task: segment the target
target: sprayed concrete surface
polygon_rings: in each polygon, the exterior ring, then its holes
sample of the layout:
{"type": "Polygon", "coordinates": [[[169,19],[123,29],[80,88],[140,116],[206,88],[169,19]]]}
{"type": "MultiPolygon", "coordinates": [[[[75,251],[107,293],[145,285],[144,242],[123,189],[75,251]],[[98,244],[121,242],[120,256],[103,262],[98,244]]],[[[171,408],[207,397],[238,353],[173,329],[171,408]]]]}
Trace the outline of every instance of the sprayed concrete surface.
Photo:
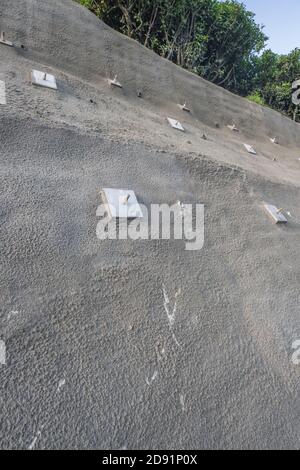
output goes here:
{"type": "Polygon", "coordinates": [[[0,365],[0,448],[36,449],[91,448],[123,449],[300,448],[299,414],[300,367],[292,362],[293,342],[300,339],[299,294],[300,173],[299,126],[276,112],[256,106],[182,70],[107,27],[86,10],[69,0],[0,0],[0,26],[17,47],[0,47],[0,80],[5,81],[7,105],[0,105],[0,244],[1,250],[0,283],[1,295],[0,338],[6,343],[6,365],[0,365]],[[142,204],[184,202],[205,204],[205,244],[201,251],[187,252],[183,241],[99,241],[96,236],[99,190],[104,187],[132,188],[142,204]],[[32,68],[56,75],[58,92],[33,87],[29,81],[32,68]],[[263,209],[264,202],[273,204],[290,212],[287,226],[275,226],[263,209]],[[168,126],[167,116],[180,120],[188,132],[179,134],[168,126]],[[117,74],[124,89],[112,89],[106,80],[117,74]],[[254,146],[258,156],[250,156],[242,146],[246,142],[254,146]],[[177,106],[186,99],[192,115],[184,114],[177,106]],[[242,130],[238,135],[226,127],[233,122],[242,130]],[[277,135],[280,145],[273,145],[269,139],[277,135]]]}

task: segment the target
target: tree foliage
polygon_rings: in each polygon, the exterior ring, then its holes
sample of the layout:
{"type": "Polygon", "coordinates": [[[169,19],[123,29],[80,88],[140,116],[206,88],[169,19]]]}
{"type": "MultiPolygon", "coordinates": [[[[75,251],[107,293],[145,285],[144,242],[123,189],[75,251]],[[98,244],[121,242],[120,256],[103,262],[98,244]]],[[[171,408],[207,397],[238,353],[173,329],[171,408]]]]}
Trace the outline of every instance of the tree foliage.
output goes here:
{"type": "Polygon", "coordinates": [[[296,49],[288,55],[280,56],[268,50],[261,54],[268,39],[263,32],[263,27],[255,22],[255,15],[242,4],[234,0],[77,0],[83,5],[87,7],[111,27],[138,41],[162,56],[214,83],[257,102],[274,108],[291,116],[297,115],[291,100],[293,81],[300,77],[300,50],[296,49]]]}
{"type": "Polygon", "coordinates": [[[300,121],[300,110],[296,108],[291,99],[292,89],[292,83],[300,77],[300,49],[297,48],[289,54],[285,55],[278,55],[267,49],[261,56],[257,58],[256,65],[256,74],[252,83],[252,88],[261,98],[264,104],[284,113],[300,121]]]}

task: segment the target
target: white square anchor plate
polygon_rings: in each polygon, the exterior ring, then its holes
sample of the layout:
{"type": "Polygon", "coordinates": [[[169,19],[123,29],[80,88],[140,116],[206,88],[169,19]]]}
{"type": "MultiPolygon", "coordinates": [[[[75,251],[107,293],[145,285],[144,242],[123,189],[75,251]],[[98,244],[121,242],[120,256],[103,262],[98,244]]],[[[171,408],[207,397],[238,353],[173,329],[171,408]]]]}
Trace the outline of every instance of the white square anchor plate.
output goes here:
{"type": "Polygon", "coordinates": [[[6,103],[6,98],[5,87],[5,83],[4,81],[0,81],[0,104],[5,105],[6,103]]]}
{"type": "Polygon", "coordinates": [[[251,145],[245,144],[244,145],[244,146],[248,152],[249,153],[254,155],[258,155],[257,154],[255,150],[251,145]]]}
{"type": "Polygon", "coordinates": [[[185,130],[180,122],[174,119],[168,117],[167,119],[172,128],[185,132],[185,130]]]}
{"type": "Polygon", "coordinates": [[[102,194],[104,201],[107,206],[107,210],[111,218],[124,218],[126,219],[143,218],[143,214],[135,194],[133,190],[126,190],[107,188],[102,188],[102,194]]]}
{"type": "Polygon", "coordinates": [[[32,70],[31,76],[32,82],[32,84],[52,89],[57,90],[57,86],[55,77],[53,75],[43,72],[35,70],[32,70]]]}
{"type": "Polygon", "coordinates": [[[284,224],[288,222],[286,218],[279,209],[275,206],[267,204],[263,205],[268,213],[277,224],[284,224]]]}

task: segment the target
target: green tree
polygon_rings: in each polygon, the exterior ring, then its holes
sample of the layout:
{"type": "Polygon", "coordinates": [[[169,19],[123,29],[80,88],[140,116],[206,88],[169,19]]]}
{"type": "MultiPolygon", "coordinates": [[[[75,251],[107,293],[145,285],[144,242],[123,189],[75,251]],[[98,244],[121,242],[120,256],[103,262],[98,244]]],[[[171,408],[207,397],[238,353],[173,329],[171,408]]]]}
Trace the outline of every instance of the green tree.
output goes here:
{"type": "Polygon", "coordinates": [[[261,56],[257,58],[256,71],[256,76],[253,82],[253,87],[264,103],[269,106],[295,119],[300,119],[299,111],[292,102],[292,85],[295,80],[300,78],[300,49],[295,49],[290,54],[284,55],[278,55],[269,50],[265,51],[261,56]]]}
{"type": "Polygon", "coordinates": [[[211,25],[207,25],[209,34],[208,35],[209,39],[207,44],[206,57],[202,63],[199,72],[205,78],[219,85],[224,86],[232,91],[239,91],[239,80],[242,70],[250,72],[249,66],[254,55],[261,51],[264,46],[267,39],[263,32],[262,28],[255,23],[254,14],[246,10],[244,5],[232,0],[228,0],[224,2],[216,2],[214,10],[213,21],[211,25]]]}
{"type": "Polygon", "coordinates": [[[287,55],[278,55],[270,50],[263,51],[267,38],[263,31],[263,26],[257,24],[253,13],[247,10],[243,3],[233,0],[77,0],[92,11],[111,27],[132,38],[164,57],[214,83],[242,96],[247,96],[253,101],[273,108],[291,117],[300,118],[299,111],[292,103],[292,82],[300,77],[300,49],[296,49],[287,55]]]}

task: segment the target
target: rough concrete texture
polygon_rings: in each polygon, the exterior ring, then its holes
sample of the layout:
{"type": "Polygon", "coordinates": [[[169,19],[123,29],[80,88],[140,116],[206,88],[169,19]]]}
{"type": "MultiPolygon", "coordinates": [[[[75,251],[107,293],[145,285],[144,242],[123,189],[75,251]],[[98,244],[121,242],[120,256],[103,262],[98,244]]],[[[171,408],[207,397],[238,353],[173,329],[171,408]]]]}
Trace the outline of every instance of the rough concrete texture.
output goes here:
{"type": "Polygon", "coordinates": [[[5,81],[7,105],[0,105],[0,227],[1,264],[0,268],[1,308],[0,339],[5,339],[7,352],[6,365],[0,365],[1,448],[36,449],[89,448],[123,449],[300,448],[299,367],[292,363],[292,343],[300,337],[299,302],[300,141],[299,126],[276,112],[252,104],[174,66],[133,41],[111,30],[85,9],[69,0],[0,0],[0,27],[17,47],[0,46],[0,80],[5,81]],[[205,204],[205,245],[200,252],[186,252],[182,241],[99,241],[96,236],[99,190],[103,187],[129,188],[135,190],[139,201],[149,206],[153,203],[197,202],[205,204]],[[31,86],[30,69],[42,70],[57,76],[58,92],[31,86]],[[275,226],[262,208],[265,201],[291,212],[288,226],[275,226]],[[178,345],[171,336],[163,291],[170,299],[169,309],[177,308],[174,329],[178,345]],[[178,133],[168,126],[166,116],[180,120],[188,132],[178,133]],[[124,89],[111,88],[106,79],[117,74],[124,89]],[[244,141],[254,146],[259,155],[251,157],[243,147],[244,141]],[[176,105],[186,100],[193,113],[183,113],[176,105]],[[239,135],[225,127],[233,122],[241,129],[239,135]],[[278,136],[279,145],[272,144],[268,138],[278,136]]]}

